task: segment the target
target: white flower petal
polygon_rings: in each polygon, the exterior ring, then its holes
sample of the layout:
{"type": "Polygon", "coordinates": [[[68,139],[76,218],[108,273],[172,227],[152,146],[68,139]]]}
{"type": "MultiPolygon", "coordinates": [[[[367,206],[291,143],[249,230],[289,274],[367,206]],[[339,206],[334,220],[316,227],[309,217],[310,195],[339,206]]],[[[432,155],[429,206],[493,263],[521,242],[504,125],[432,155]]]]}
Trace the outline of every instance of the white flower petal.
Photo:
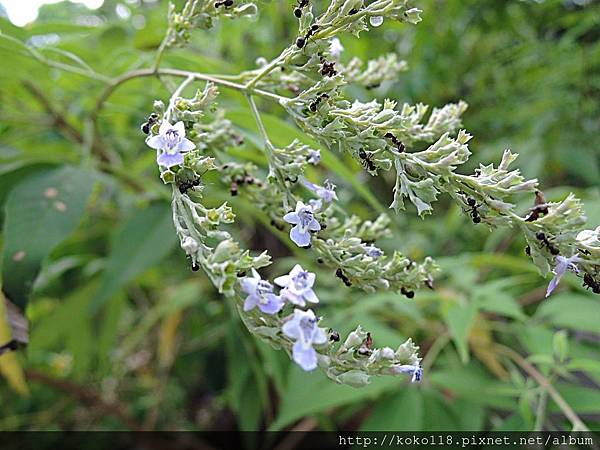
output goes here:
{"type": "Polygon", "coordinates": [[[274,279],[274,283],[279,286],[284,287],[288,286],[291,282],[291,280],[290,275],[284,275],[274,279]]]}
{"type": "Polygon", "coordinates": [[[160,135],[156,135],[151,137],[150,137],[146,140],[146,144],[151,148],[158,150],[164,149],[165,145],[164,140],[162,136],[160,135]]]}
{"type": "Polygon", "coordinates": [[[297,224],[300,222],[300,218],[298,214],[295,212],[290,212],[283,216],[283,220],[291,224],[297,224]]]}
{"type": "Polygon", "coordinates": [[[159,128],[159,133],[160,135],[164,135],[166,134],[168,130],[172,128],[172,126],[167,120],[163,120],[159,128]]]}
{"type": "Polygon", "coordinates": [[[177,144],[176,148],[178,151],[183,153],[188,152],[194,150],[196,146],[193,142],[186,138],[184,138],[180,140],[181,141],[177,144]]]}
{"type": "Polygon", "coordinates": [[[185,127],[183,122],[181,120],[171,127],[178,133],[178,136],[182,138],[185,137],[185,127]]]}

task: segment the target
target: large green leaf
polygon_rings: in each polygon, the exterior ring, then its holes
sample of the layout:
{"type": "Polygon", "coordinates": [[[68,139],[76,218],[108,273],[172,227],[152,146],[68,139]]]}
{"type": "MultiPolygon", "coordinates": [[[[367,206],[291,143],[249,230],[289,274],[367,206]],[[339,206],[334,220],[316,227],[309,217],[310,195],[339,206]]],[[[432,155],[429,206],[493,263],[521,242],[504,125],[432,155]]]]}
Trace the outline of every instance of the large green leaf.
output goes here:
{"type": "Polygon", "coordinates": [[[2,274],[3,290],[11,301],[24,309],[35,279],[45,259],[56,246],[70,235],[80,222],[93,187],[94,176],[90,171],[77,167],[65,166],[51,171],[32,175],[26,178],[15,187],[8,196],[5,207],[5,242],[2,259],[2,274]]]}
{"type": "Polygon", "coordinates": [[[276,431],[305,416],[324,412],[336,407],[354,403],[379,396],[381,393],[399,386],[406,382],[405,378],[384,377],[374,378],[371,384],[359,389],[344,385],[335,384],[321,372],[306,373],[294,365],[290,371],[286,392],[282,395],[282,401],[277,418],[270,426],[270,430],[276,431]]]}
{"type": "Polygon", "coordinates": [[[596,333],[600,333],[600,304],[597,299],[592,295],[570,294],[567,293],[554,296],[540,306],[536,312],[536,317],[549,321],[552,325],[596,333]]]}
{"type": "Polygon", "coordinates": [[[176,241],[172,218],[171,207],[166,203],[156,203],[144,209],[136,211],[115,234],[100,287],[92,302],[92,306],[95,311],[100,307],[125,284],[162,260],[172,249],[176,241]]]}
{"type": "Polygon", "coordinates": [[[411,388],[383,398],[376,406],[367,420],[363,423],[361,427],[363,431],[390,431],[388,430],[400,431],[421,430],[423,426],[424,415],[422,394],[415,386],[411,386],[411,388]]]}

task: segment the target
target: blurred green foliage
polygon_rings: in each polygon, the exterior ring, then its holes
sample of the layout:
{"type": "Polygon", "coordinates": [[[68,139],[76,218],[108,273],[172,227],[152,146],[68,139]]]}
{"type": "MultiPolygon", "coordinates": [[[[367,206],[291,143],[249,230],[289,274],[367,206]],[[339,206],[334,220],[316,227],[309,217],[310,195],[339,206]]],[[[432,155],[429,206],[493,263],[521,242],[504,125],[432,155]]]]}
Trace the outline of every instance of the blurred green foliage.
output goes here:
{"type": "MultiPolygon", "coordinates": [[[[19,359],[29,380],[29,396],[17,395],[7,383],[0,384],[0,429],[193,429],[282,430],[300,422],[312,429],[417,430],[517,430],[573,428],[547,391],[507,348],[523,356],[556,390],[591,429],[600,429],[600,301],[582,288],[574,277],[565,276],[561,292],[544,301],[545,282],[523,254],[524,241],[509,230],[485,231],[471,223],[465,212],[441,199],[433,216],[421,221],[410,211],[394,218],[398,234],[382,248],[400,248],[413,258],[433,255],[444,269],[434,291],[420,292],[413,301],[391,293],[369,295],[345,287],[264,226],[260,211],[236,197],[230,202],[238,217],[238,235],[257,251],[267,247],[278,260],[272,273],[284,273],[297,260],[318,273],[321,310],[337,330],[348,333],[357,322],[372,333],[377,346],[394,345],[411,335],[423,348],[424,383],[410,386],[404,378],[381,378],[362,390],[334,384],[320,374],[304,374],[283,355],[249,336],[231,305],[218,295],[203,273],[192,273],[182,252],[176,251],[168,204],[169,194],[158,178],[154,152],[148,150],[139,129],[157,98],[169,98],[171,86],[169,79],[143,78],[121,85],[95,120],[94,110],[106,80],[133,69],[150,67],[165,30],[167,2],[106,0],[97,11],[66,2],[43,6],[36,22],[19,29],[0,17],[0,194],[4,232],[15,226],[32,249],[33,266],[43,263],[28,310],[32,343],[19,359]],[[81,185],[67,202],[70,219],[57,224],[51,211],[59,200],[49,195],[33,211],[28,199],[35,186],[64,175],[67,170],[81,185]],[[79,75],[59,69],[59,63],[77,67],[79,75]],[[106,405],[117,404],[121,413],[106,413],[106,405]],[[83,215],[74,208],[79,203],[86,205],[83,215]],[[58,63],[50,67],[42,59],[58,63]]],[[[423,22],[414,27],[387,24],[357,38],[343,37],[344,59],[356,54],[365,60],[395,50],[408,61],[410,69],[397,82],[370,92],[355,88],[352,94],[362,99],[372,96],[439,105],[462,98],[470,104],[463,123],[474,136],[472,161],[487,163],[496,160],[506,146],[521,154],[519,163],[527,177],[539,177],[550,201],[572,190],[584,200],[591,225],[600,223],[600,5],[596,2],[546,1],[422,0],[423,22]]],[[[189,48],[167,52],[162,66],[212,73],[235,73],[256,66],[256,57],[273,58],[296,34],[291,2],[277,1],[263,4],[258,21],[224,21],[210,32],[195,32],[189,48]]],[[[354,161],[341,157],[324,164],[354,212],[368,218],[390,203],[393,180],[368,176],[354,161]]],[[[251,119],[240,94],[223,90],[219,101],[246,139],[244,150],[231,150],[232,157],[265,163],[251,119]]],[[[286,145],[297,133],[276,105],[264,104],[265,121],[275,145],[286,145]]],[[[227,187],[211,181],[215,203],[228,197],[227,187]]],[[[4,240],[4,270],[11,264],[11,243],[4,240]]],[[[4,284],[33,279],[34,270],[4,284]]]]}

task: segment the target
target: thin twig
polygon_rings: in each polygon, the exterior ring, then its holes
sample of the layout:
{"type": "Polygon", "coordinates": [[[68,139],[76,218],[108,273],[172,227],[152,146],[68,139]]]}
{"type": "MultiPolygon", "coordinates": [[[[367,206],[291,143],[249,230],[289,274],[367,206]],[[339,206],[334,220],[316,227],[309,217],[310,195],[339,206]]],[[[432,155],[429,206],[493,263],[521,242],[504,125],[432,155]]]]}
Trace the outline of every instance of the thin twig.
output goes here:
{"type": "Polygon", "coordinates": [[[267,91],[256,89],[247,89],[244,85],[228,80],[197,72],[166,68],[155,71],[152,69],[140,69],[128,72],[112,80],[101,94],[97,101],[91,117],[95,121],[104,104],[117,88],[128,81],[133,79],[145,77],[153,77],[158,75],[162,75],[188,78],[189,77],[199,80],[209,81],[219,85],[240,91],[248,92],[277,101],[284,100],[287,98],[267,91]]]}
{"type": "MultiPolygon", "coordinates": [[[[285,186],[285,180],[281,172],[276,166],[274,160],[274,147],[269,138],[265,127],[262,121],[259,111],[252,95],[247,94],[246,96],[250,106],[250,108],[262,138],[264,142],[265,150],[267,156],[270,172],[274,176],[277,178],[280,186],[285,186]]],[[[289,210],[289,191],[286,189],[286,196],[283,197],[283,201],[285,210],[289,210]]],[[[290,195],[290,199],[293,200],[293,199],[290,195]]]]}
{"type": "Polygon", "coordinates": [[[34,98],[38,101],[46,112],[51,116],[53,125],[68,139],[80,145],[88,145],[92,152],[97,155],[104,161],[109,161],[110,159],[102,146],[99,142],[92,142],[81,132],[69,122],[64,113],[61,112],[38,86],[28,79],[21,82],[25,89],[31,93],[34,98]]]}
{"type": "Polygon", "coordinates": [[[38,101],[46,112],[51,116],[53,124],[56,127],[69,139],[81,144],[84,142],[84,137],[74,126],[70,124],[63,113],[59,111],[45,94],[39,87],[29,80],[23,80],[22,83],[23,87],[38,101]]]}
{"type": "Polygon", "coordinates": [[[541,387],[545,389],[564,414],[578,431],[590,431],[584,423],[556,389],[553,386],[549,380],[543,375],[528,361],[515,351],[503,345],[496,345],[496,349],[499,353],[503,354],[511,359],[533,378],[541,387]]]}
{"type": "Polygon", "coordinates": [[[288,432],[286,436],[275,448],[275,450],[292,450],[296,448],[307,432],[314,430],[318,425],[317,420],[311,417],[307,417],[300,422],[288,432]]]}
{"type": "Polygon", "coordinates": [[[105,414],[111,415],[119,419],[128,429],[136,431],[143,431],[142,426],[125,411],[125,407],[119,403],[110,403],[105,401],[100,394],[85,386],[81,386],[72,382],[51,377],[43,373],[32,370],[26,370],[26,375],[28,380],[35,381],[70,395],[83,403],[89,404],[105,414]]]}

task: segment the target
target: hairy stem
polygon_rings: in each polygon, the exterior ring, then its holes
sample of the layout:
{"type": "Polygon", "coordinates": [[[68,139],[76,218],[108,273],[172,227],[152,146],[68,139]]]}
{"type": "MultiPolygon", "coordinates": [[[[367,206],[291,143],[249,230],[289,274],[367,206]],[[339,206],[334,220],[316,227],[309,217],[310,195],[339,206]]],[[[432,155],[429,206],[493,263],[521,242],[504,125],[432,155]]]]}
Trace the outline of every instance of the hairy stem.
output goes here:
{"type": "Polygon", "coordinates": [[[264,143],[269,166],[270,174],[276,178],[278,183],[283,190],[285,194],[283,198],[283,202],[285,210],[289,210],[290,206],[288,196],[291,200],[291,196],[289,192],[285,187],[285,180],[281,172],[274,163],[273,158],[273,154],[274,148],[268,136],[264,125],[260,116],[260,113],[252,96],[247,94],[246,96],[248,101],[254,118],[264,143]]]}

